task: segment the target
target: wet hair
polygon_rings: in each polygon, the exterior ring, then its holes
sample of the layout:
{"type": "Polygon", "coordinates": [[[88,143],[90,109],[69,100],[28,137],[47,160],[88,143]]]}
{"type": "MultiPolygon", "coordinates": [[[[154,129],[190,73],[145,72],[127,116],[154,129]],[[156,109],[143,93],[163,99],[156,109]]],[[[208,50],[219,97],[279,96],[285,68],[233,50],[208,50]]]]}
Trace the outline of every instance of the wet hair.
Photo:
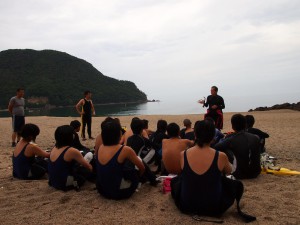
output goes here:
{"type": "Polygon", "coordinates": [[[168,136],[173,137],[177,137],[179,136],[180,128],[178,124],[174,123],[170,123],[167,127],[167,132],[168,136]]]}
{"type": "Polygon", "coordinates": [[[195,124],[194,130],[196,139],[195,141],[198,146],[202,147],[206,144],[209,145],[214,138],[215,134],[215,124],[208,120],[203,120],[201,121],[197,121],[195,124]]]}
{"type": "Polygon", "coordinates": [[[214,86],[210,87],[213,88],[217,93],[218,91],[218,87],[214,86]]]}
{"type": "Polygon", "coordinates": [[[101,130],[102,128],[101,134],[103,145],[108,146],[118,145],[121,137],[121,125],[116,120],[112,119],[113,120],[104,120],[101,125],[101,130]]]}
{"type": "Polygon", "coordinates": [[[191,122],[189,119],[184,119],[183,123],[185,127],[190,127],[192,123],[191,122]]]}
{"type": "Polygon", "coordinates": [[[158,120],[157,125],[157,131],[160,132],[165,133],[167,129],[167,121],[165,120],[158,120]]]}
{"type": "Polygon", "coordinates": [[[133,133],[133,134],[137,134],[137,135],[141,134],[144,128],[144,122],[142,120],[138,119],[134,119],[133,121],[132,119],[130,126],[133,133]]]}
{"type": "Polygon", "coordinates": [[[148,129],[148,127],[149,121],[145,119],[142,120],[144,125],[143,128],[144,129],[148,129]]]}
{"type": "Polygon", "coordinates": [[[39,127],[38,126],[34,124],[28,123],[29,124],[25,124],[22,129],[20,133],[20,135],[24,140],[28,141],[35,140],[38,135],[39,135],[40,131],[39,127]],[[31,138],[33,139],[30,139],[31,138]]]}
{"type": "Polygon", "coordinates": [[[241,114],[236,114],[232,116],[231,121],[232,126],[233,130],[234,130],[238,132],[245,129],[246,127],[246,120],[245,116],[244,116],[241,114]]]}
{"type": "Polygon", "coordinates": [[[64,126],[59,126],[56,130],[54,135],[55,137],[56,142],[55,145],[56,148],[60,148],[64,146],[71,146],[74,138],[74,128],[72,126],[68,125],[62,125],[64,126]]]}
{"type": "Polygon", "coordinates": [[[18,87],[17,92],[24,91],[24,88],[19,88],[18,87]]]}
{"type": "Polygon", "coordinates": [[[245,116],[246,120],[246,127],[248,128],[252,128],[255,122],[254,116],[252,115],[247,115],[245,116]]]}
{"type": "Polygon", "coordinates": [[[70,127],[71,125],[74,129],[74,130],[80,127],[81,125],[81,123],[77,120],[73,120],[72,122],[71,120],[70,127]]]}
{"type": "Polygon", "coordinates": [[[84,92],[84,96],[86,96],[92,92],[88,90],[84,92]]]}

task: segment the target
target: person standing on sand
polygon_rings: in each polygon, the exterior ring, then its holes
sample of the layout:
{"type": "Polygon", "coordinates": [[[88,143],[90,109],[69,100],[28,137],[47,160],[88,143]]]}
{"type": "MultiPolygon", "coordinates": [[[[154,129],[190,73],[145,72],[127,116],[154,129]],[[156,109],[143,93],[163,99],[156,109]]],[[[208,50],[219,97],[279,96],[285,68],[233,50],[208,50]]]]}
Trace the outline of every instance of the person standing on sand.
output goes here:
{"type": "Polygon", "coordinates": [[[24,93],[24,89],[22,88],[18,88],[17,91],[17,95],[11,98],[9,102],[8,109],[8,110],[12,116],[12,125],[13,129],[12,138],[12,147],[15,147],[16,145],[16,138],[18,143],[19,142],[21,137],[19,134],[21,130],[25,124],[25,114],[24,110],[25,104],[24,93]]]}
{"type": "Polygon", "coordinates": [[[208,96],[206,102],[205,99],[199,100],[198,103],[203,104],[203,107],[209,107],[204,117],[211,117],[215,122],[215,124],[216,128],[220,130],[223,129],[223,114],[222,109],[226,108],[225,107],[225,104],[223,98],[216,93],[218,93],[218,89],[216,86],[212,86],[211,89],[211,95],[208,96]]]}
{"type": "Polygon", "coordinates": [[[90,139],[94,139],[91,134],[91,127],[92,119],[92,115],[95,115],[95,111],[94,106],[91,99],[91,95],[92,95],[90,91],[85,91],[84,94],[84,98],[79,101],[76,106],[76,108],[77,112],[81,115],[82,123],[82,125],[81,136],[83,140],[86,140],[85,135],[85,128],[87,125],[87,131],[89,138],[90,139]]]}

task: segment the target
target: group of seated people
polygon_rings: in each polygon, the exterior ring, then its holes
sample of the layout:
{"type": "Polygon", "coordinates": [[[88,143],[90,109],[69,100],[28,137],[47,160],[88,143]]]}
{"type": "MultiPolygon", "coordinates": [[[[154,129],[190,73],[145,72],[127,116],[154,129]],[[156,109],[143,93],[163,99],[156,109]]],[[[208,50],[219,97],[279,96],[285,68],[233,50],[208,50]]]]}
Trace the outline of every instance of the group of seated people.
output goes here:
{"type": "Polygon", "coordinates": [[[55,147],[49,152],[44,151],[34,143],[40,131],[35,124],[26,124],[20,134],[22,138],[15,148],[13,155],[13,176],[20,179],[40,179],[48,172],[49,185],[60,190],[79,189],[86,180],[94,182],[99,193],[103,196],[110,199],[122,199],[129,198],[136,190],[140,184],[149,181],[151,185],[157,186],[156,174],[160,173],[164,175],[173,174],[179,175],[172,180],[172,195],[177,206],[182,212],[211,215],[220,215],[233,204],[236,194],[225,192],[224,188],[229,182],[223,180],[224,175],[232,174],[236,179],[256,178],[261,173],[260,160],[260,153],[264,151],[264,139],[269,135],[253,127],[255,117],[248,115],[234,114],[231,119],[232,128],[234,132],[229,135],[225,136],[215,127],[213,120],[209,118],[196,122],[193,129],[190,119],[183,120],[185,128],[181,130],[178,124],[161,120],[157,121],[157,128],[155,132],[148,129],[148,121],[136,117],[132,119],[130,129],[125,130],[121,125],[119,119],[108,117],[101,124],[101,133],[97,136],[94,149],[90,150],[81,144],[77,133],[81,125],[79,121],[72,121],[70,125],[64,125],[57,128],[55,132],[55,147]],[[156,171],[152,171],[154,165],[158,166],[156,171]]]}

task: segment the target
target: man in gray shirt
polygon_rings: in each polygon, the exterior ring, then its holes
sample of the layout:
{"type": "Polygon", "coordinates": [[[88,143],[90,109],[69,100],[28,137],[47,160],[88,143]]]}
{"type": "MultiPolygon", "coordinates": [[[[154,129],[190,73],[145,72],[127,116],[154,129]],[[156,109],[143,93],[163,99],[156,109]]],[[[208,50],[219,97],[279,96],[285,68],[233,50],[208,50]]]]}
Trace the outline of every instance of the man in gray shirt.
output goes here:
{"type": "Polygon", "coordinates": [[[25,101],[23,97],[24,97],[24,90],[23,88],[19,88],[18,90],[17,88],[17,94],[16,96],[11,98],[8,107],[8,111],[11,113],[12,117],[12,126],[13,130],[12,137],[12,147],[15,147],[16,145],[16,138],[18,143],[19,139],[20,141],[20,137],[19,133],[25,124],[25,115],[24,111],[25,101]]]}

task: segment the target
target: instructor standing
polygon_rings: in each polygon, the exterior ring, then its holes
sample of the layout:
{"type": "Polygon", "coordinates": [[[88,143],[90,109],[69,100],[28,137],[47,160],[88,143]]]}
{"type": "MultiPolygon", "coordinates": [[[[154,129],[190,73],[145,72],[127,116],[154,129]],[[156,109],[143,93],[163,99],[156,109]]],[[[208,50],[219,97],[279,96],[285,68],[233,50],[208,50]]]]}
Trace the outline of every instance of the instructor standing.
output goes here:
{"type": "Polygon", "coordinates": [[[91,131],[92,115],[95,115],[95,110],[91,99],[91,95],[92,95],[90,91],[85,91],[84,94],[85,97],[79,101],[76,107],[77,112],[81,115],[82,121],[82,125],[81,136],[83,140],[86,140],[85,135],[85,128],[87,125],[87,131],[89,138],[90,139],[94,139],[91,135],[91,131]]]}
{"type": "Polygon", "coordinates": [[[206,101],[204,100],[199,100],[198,102],[204,106],[207,107],[209,107],[204,117],[210,117],[215,121],[215,125],[220,131],[223,127],[223,114],[222,109],[226,108],[225,107],[225,104],[223,98],[216,93],[218,93],[218,89],[216,86],[212,86],[211,89],[211,95],[208,96],[206,101]]]}
{"type": "Polygon", "coordinates": [[[18,88],[17,91],[17,95],[11,98],[9,102],[8,109],[8,110],[12,116],[12,126],[13,130],[12,137],[12,147],[15,147],[16,145],[16,140],[17,138],[17,143],[20,139],[20,135],[19,134],[21,130],[25,124],[25,114],[24,109],[25,105],[24,94],[24,89],[22,88],[18,88]]]}

